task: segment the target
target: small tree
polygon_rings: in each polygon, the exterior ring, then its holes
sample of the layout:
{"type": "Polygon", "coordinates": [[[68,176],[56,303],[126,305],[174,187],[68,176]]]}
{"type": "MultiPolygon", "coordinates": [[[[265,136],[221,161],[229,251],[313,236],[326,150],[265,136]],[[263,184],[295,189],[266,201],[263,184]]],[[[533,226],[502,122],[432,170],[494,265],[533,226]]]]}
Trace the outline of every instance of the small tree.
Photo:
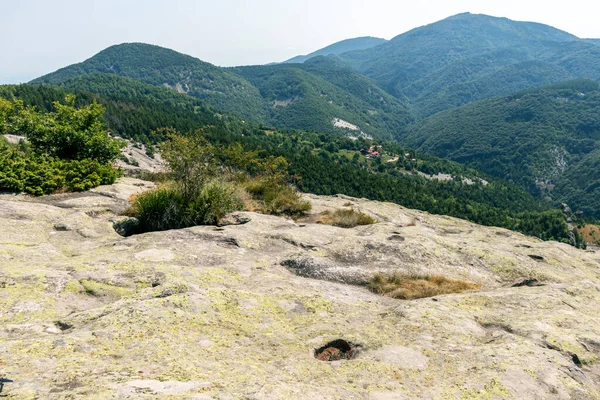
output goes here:
{"type": "Polygon", "coordinates": [[[160,133],[165,134],[169,139],[160,145],[161,153],[163,158],[167,163],[172,173],[174,180],[180,187],[183,198],[187,201],[191,200],[209,180],[215,177],[219,171],[217,159],[217,149],[202,136],[200,131],[190,136],[182,136],[178,134],[176,130],[169,128],[163,128],[160,133]]]}

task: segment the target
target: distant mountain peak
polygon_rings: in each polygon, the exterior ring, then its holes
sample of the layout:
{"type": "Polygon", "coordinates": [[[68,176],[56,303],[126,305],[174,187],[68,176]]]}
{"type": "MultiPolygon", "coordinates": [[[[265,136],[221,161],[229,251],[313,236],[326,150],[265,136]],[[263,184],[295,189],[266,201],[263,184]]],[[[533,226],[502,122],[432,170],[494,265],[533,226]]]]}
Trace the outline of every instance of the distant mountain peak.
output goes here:
{"type": "Polygon", "coordinates": [[[387,42],[387,40],[380,38],[368,36],[360,37],[343,40],[335,43],[306,55],[302,55],[294,57],[284,62],[285,63],[303,63],[309,59],[317,56],[338,55],[347,52],[371,48],[387,42]]]}

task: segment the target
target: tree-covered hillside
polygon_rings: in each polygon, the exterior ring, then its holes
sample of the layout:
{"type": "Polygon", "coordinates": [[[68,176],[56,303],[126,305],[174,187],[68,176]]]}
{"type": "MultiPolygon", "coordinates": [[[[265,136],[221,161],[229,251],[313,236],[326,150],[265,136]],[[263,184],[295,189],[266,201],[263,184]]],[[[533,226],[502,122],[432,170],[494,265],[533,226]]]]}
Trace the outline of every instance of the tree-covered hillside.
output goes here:
{"type": "Polygon", "coordinates": [[[454,16],[432,24],[411,30],[379,46],[369,49],[340,54],[338,59],[369,77],[394,96],[409,98],[419,113],[425,116],[447,109],[492,96],[505,94],[576,78],[587,78],[600,80],[600,48],[592,42],[581,40],[574,36],[546,25],[527,22],[518,22],[507,19],[466,13],[454,16]]]}
{"type": "Polygon", "coordinates": [[[167,87],[176,92],[194,97],[212,105],[219,110],[237,115],[252,122],[276,125],[281,127],[344,134],[360,135],[361,131],[368,135],[381,138],[392,138],[414,119],[406,104],[395,99],[363,76],[346,69],[289,64],[236,68],[221,68],[161,47],[142,44],[124,44],[110,47],[82,63],[73,65],[37,79],[32,82],[59,85],[101,93],[114,90],[114,79],[94,77],[80,81],[73,87],[75,78],[101,74],[126,77],[158,87],[167,87]],[[346,121],[351,129],[337,129],[334,125],[336,120],[346,121]],[[103,84],[109,85],[105,90],[103,84]]]}
{"type": "Polygon", "coordinates": [[[233,70],[258,87],[266,103],[266,110],[269,114],[268,123],[283,128],[292,128],[330,133],[343,133],[359,137],[361,132],[374,137],[390,139],[401,134],[407,125],[414,121],[414,117],[406,104],[399,101],[362,76],[347,69],[331,67],[324,68],[316,65],[281,64],[270,66],[241,67],[233,70]],[[346,121],[358,128],[335,128],[334,119],[346,121]]]}
{"type": "Polygon", "coordinates": [[[361,50],[371,48],[386,42],[386,40],[384,39],[372,37],[359,37],[357,38],[343,40],[315,51],[307,55],[299,55],[284,62],[287,63],[302,63],[316,56],[336,55],[352,51],[361,50]]]}
{"type": "Polygon", "coordinates": [[[169,49],[142,43],[127,43],[109,47],[84,62],[63,68],[55,72],[36,79],[32,83],[60,84],[75,77],[90,74],[113,74],[127,77],[156,86],[167,86],[180,93],[185,93],[214,105],[220,110],[235,113],[249,120],[259,122],[265,117],[263,101],[258,90],[243,78],[224,69],[169,49]]]}
{"type": "Polygon", "coordinates": [[[53,102],[63,100],[68,93],[76,94],[76,105],[80,106],[88,104],[95,100],[106,108],[105,121],[110,126],[112,133],[121,137],[144,143],[155,143],[164,139],[155,132],[158,128],[169,126],[183,132],[192,131],[202,126],[231,125],[233,129],[238,123],[239,118],[229,115],[220,114],[211,106],[197,99],[173,91],[163,87],[157,87],[127,78],[105,74],[97,74],[78,77],[66,81],[59,86],[39,85],[10,85],[0,86],[0,97],[8,99],[20,99],[28,106],[34,106],[43,111],[51,111],[53,102]],[[233,119],[236,123],[230,124],[233,119]]]}
{"type": "Polygon", "coordinates": [[[600,176],[598,170],[600,142],[600,85],[594,81],[578,80],[562,84],[528,91],[513,95],[488,99],[436,114],[414,128],[401,142],[407,145],[437,156],[451,159],[498,177],[515,182],[534,193],[541,189],[555,200],[567,202],[572,208],[585,211],[588,216],[600,217],[600,176]]]}

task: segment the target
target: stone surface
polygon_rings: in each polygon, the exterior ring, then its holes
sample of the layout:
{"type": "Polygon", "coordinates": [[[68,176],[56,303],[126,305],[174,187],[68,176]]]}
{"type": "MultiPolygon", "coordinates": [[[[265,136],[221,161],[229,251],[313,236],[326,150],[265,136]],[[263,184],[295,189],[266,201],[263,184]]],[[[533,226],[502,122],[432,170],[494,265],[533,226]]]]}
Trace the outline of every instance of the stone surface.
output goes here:
{"type": "Polygon", "coordinates": [[[461,220],[409,210],[396,205],[340,196],[324,197],[308,195],[314,214],[348,205],[376,217],[378,224],[347,229],[244,212],[235,215],[250,221],[240,225],[198,227],[123,237],[115,232],[112,221],[127,207],[129,196],[154,186],[150,183],[128,178],[90,192],[37,198],[0,194],[0,377],[6,398],[183,399],[505,399],[597,399],[600,392],[600,321],[597,314],[600,301],[600,252],[578,250],[565,244],[542,241],[499,228],[483,227],[461,220]],[[482,284],[481,291],[410,301],[396,300],[372,294],[361,284],[379,270],[438,274],[482,284]],[[314,349],[339,338],[363,345],[356,359],[322,363],[314,358],[314,349]],[[531,280],[542,286],[512,285],[531,280]]]}

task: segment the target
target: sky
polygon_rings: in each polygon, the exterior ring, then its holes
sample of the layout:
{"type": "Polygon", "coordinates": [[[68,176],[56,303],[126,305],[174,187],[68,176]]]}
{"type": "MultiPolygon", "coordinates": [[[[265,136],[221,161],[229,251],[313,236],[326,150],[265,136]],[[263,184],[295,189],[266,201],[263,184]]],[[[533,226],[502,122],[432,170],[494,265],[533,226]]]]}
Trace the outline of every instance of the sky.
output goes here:
{"type": "Polygon", "coordinates": [[[388,39],[414,28],[463,12],[479,13],[519,20],[545,23],[584,38],[600,38],[600,24],[596,21],[600,11],[600,2],[591,0],[547,1],[510,0],[252,0],[0,0],[0,84],[25,82],[65,66],[83,61],[109,46],[126,42],[145,42],[173,49],[220,66],[248,65],[282,61],[300,54],[306,54],[340,40],[362,36],[374,36],[388,39]]]}

